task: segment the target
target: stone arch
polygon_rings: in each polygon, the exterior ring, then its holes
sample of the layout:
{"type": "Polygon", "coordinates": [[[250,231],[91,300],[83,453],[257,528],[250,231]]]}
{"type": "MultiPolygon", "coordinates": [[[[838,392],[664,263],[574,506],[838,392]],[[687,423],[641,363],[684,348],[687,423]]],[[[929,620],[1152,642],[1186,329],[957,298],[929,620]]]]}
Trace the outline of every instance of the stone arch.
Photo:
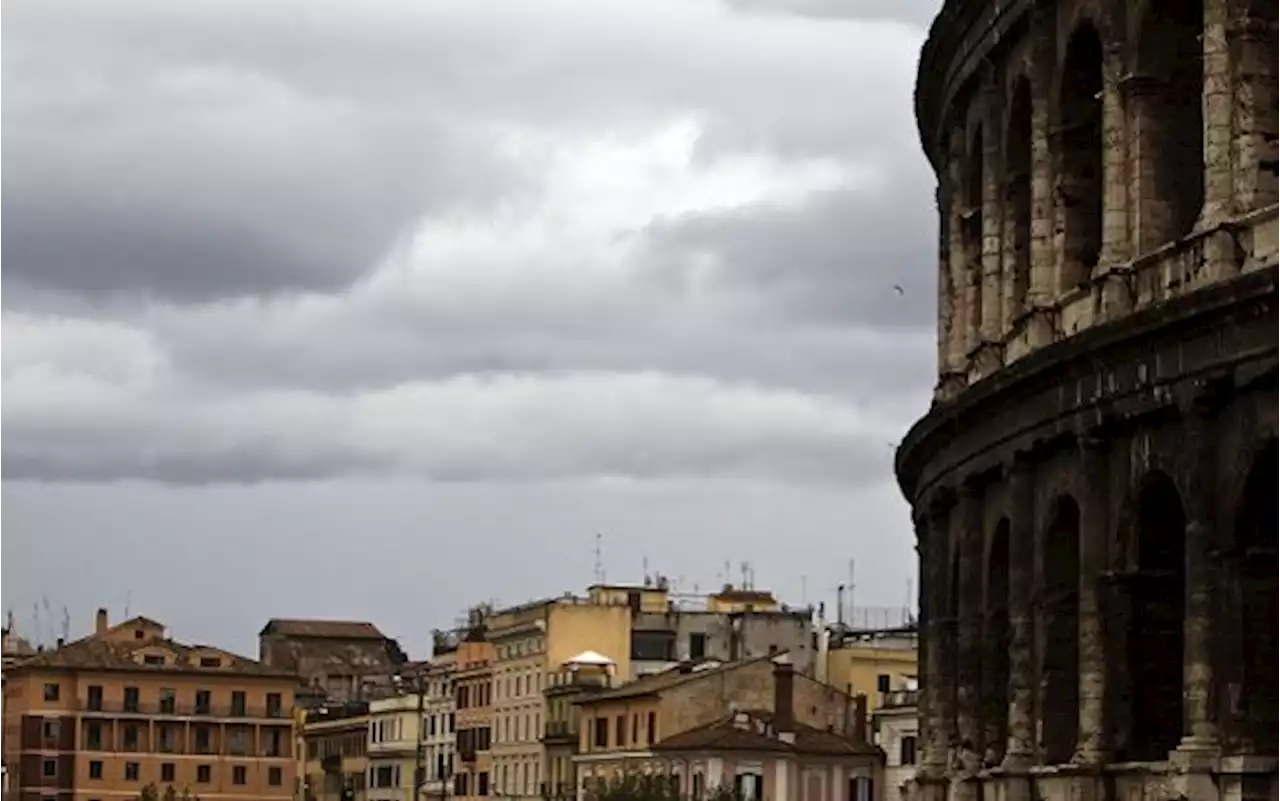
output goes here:
{"type": "Polygon", "coordinates": [[[1041,571],[1044,584],[1040,606],[1046,639],[1041,667],[1041,679],[1043,695],[1041,747],[1046,764],[1067,763],[1071,758],[1077,741],[1079,696],[1079,640],[1080,512],[1077,502],[1069,495],[1059,495],[1053,503],[1044,530],[1041,571]]]}
{"type": "Polygon", "coordinates": [[[1202,0],[1180,0],[1176,2],[1149,2],[1140,17],[1132,73],[1129,78],[1130,118],[1135,128],[1136,166],[1138,171],[1137,226],[1139,249],[1148,250],[1191,233],[1200,215],[1205,199],[1204,183],[1203,52],[1201,41],[1204,13],[1202,0]]]}
{"type": "Polygon", "coordinates": [[[1161,761],[1179,744],[1183,730],[1182,697],[1185,600],[1186,518],[1180,492],[1168,473],[1152,469],[1139,481],[1129,517],[1131,524],[1129,549],[1132,562],[1128,600],[1129,613],[1125,662],[1129,686],[1142,690],[1129,694],[1127,711],[1129,740],[1118,745],[1121,759],[1135,761],[1161,761]]]}
{"type": "Polygon", "coordinates": [[[967,348],[974,348],[980,343],[983,317],[983,251],[984,223],[983,199],[984,179],[984,128],[979,124],[974,131],[969,141],[964,164],[963,183],[963,207],[961,221],[961,235],[964,260],[964,285],[966,313],[965,319],[967,348]]]}
{"type": "Polygon", "coordinates": [[[1015,80],[1011,94],[1004,141],[1005,187],[1004,273],[1009,289],[1009,320],[1016,319],[1027,310],[1027,297],[1030,286],[1031,263],[1032,171],[1032,100],[1030,80],[1025,76],[1020,76],[1015,80]]]}
{"type": "Polygon", "coordinates": [[[1055,236],[1059,268],[1058,290],[1065,291],[1088,280],[1101,255],[1102,239],[1103,188],[1102,71],[1103,50],[1101,37],[1096,27],[1087,19],[1077,26],[1068,42],[1066,55],[1061,67],[1058,103],[1058,128],[1056,140],[1055,202],[1058,208],[1055,236]]]}
{"type": "Polygon", "coordinates": [[[1277,552],[1280,547],[1275,489],[1277,485],[1277,441],[1273,438],[1255,453],[1236,512],[1233,544],[1240,561],[1240,608],[1243,660],[1242,702],[1246,713],[1246,734],[1255,753],[1273,753],[1277,752],[1277,712],[1278,658],[1276,633],[1280,626],[1278,619],[1277,552]]]}
{"type": "Polygon", "coordinates": [[[1009,684],[1010,610],[1009,582],[1010,562],[1010,523],[1008,517],[1002,517],[992,531],[986,554],[986,575],[984,605],[984,626],[983,647],[986,653],[983,663],[982,681],[984,686],[983,715],[986,726],[984,734],[985,749],[984,760],[987,764],[997,764],[1002,759],[1007,738],[1008,689],[1009,684]]]}

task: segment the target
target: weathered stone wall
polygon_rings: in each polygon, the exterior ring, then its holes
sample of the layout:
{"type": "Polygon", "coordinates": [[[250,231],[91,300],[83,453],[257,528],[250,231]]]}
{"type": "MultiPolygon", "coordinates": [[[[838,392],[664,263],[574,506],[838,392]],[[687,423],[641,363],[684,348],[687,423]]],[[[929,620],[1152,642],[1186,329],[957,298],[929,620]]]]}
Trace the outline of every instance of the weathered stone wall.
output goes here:
{"type": "Polygon", "coordinates": [[[933,410],[910,431],[897,455],[900,485],[913,506],[921,563],[922,762],[916,789],[926,798],[1274,798],[1277,790],[1276,635],[1277,530],[1274,489],[1277,441],[1276,7],[1250,0],[993,2],[948,1],[922,53],[916,103],[922,138],[939,179],[939,377],[933,410]]]}

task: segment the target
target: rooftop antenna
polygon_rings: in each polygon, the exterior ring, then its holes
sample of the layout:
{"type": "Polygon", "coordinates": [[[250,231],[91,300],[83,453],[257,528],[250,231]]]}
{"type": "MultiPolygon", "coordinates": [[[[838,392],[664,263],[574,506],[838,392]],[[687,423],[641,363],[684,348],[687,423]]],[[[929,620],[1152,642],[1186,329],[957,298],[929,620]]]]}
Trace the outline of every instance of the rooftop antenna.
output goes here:
{"type": "Polygon", "coordinates": [[[63,612],[61,630],[61,638],[64,642],[69,641],[70,623],[70,617],[68,608],[64,604],[62,611],[63,612]]]}
{"type": "Polygon", "coordinates": [[[750,589],[750,569],[748,561],[742,561],[740,566],[742,581],[742,590],[750,589]]]}
{"type": "Polygon", "coordinates": [[[732,572],[730,560],[725,560],[724,564],[723,579],[723,583],[727,585],[732,583],[732,572]]]}
{"type": "Polygon", "coordinates": [[[642,554],[642,571],[644,578],[644,582],[646,586],[649,584],[649,563],[647,555],[642,554]]]}
{"type": "Polygon", "coordinates": [[[595,535],[594,560],[594,576],[597,584],[603,584],[605,581],[605,572],[602,557],[602,534],[598,532],[595,535]]]}
{"type": "Polygon", "coordinates": [[[850,559],[848,564],[849,576],[847,598],[849,609],[848,619],[853,622],[856,611],[856,606],[854,602],[855,584],[855,559],[850,559]]]}
{"type": "Polygon", "coordinates": [[[132,590],[129,589],[126,594],[124,613],[124,620],[130,619],[131,600],[132,596],[132,590]]]}

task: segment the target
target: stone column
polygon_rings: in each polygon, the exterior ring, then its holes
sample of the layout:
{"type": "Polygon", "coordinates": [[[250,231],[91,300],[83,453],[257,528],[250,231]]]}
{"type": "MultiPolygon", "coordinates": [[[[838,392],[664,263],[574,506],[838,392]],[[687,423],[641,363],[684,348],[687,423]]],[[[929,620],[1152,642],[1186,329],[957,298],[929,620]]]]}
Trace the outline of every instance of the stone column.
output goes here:
{"type": "Polygon", "coordinates": [[[1214,548],[1212,522],[1212,500],[1216,479],[1215,461],[1216,449],[1210,426],[1211,410],[1197,403],[1185,416],[1184,433],[1188,458],[1188,495],[1184,500],[1187,519],[1185,558],[1186,585],[1184,631],[1183,683],[1184,736],[1178,750],[1200,751],[1217,749],[1219,740],[1213,705],[1213,686],[1212,633],[1215,592],[1214,548]]]}
{"type": "Polygon", "coordinates": [[[1231,49],[1228,39],[1232,0],[1205,0],[1203,5],[1204,19],[1202,38],[1204,79],[1203,96],[1204,146],[1204,204],[1201,215],[1201,224],[1207,227],[1218,223],[1234,214],[1233,126],[1234,102],[1231,49]]]}
{"type": "Polygon", "coordinates": [[[1082,764],[1099,764],[1107,760],[1105,707],[1107,667],[1103,613],[1100,601],[1101,579],[1107,564],[1107,547],[1111,534],[1108,509],[1109,441],[1099,432],[1090,432],[1080,437],[1083,490],[1080,505],[1079,551],[1080,563],[1078,618],[1079,642],[1079,704],[1078,739],[1073,761],[1082,764]]]}
{"type": "MultiPolygon", "coordinates": [[[[979,343],[999,343],[1006,326],[1002,310],[1004,289],[1002,269],[1002,246],[1001,231],[1003,206],[1001,188],[1003,171],[1001,162],[1002,138],[1000,95],[993,72],[988,70],[982,77],[983,87],[980,93],[980,110],[983,130],[982,177],[981,281],[980,298],[981,307],[979,343]]],[[[1000,363],[992,360],[983,371],[998,369],[1000,363]]]]}
{"type": "MultiPolygon", "coordinates": [[[[1056,62],[1054,5],[1044,4],[1032,8],[1030,25],[1032,118],[1031,133],[1031,198],[1030,273],[1025,307],[1029,312],[1052,304],[1058,293],[1054,228],[1055,218],[1053,192],[1054,172],[1051,142],[1053,76],[1056,62]]],[[[1053,325],[1047,314],[1039,311],[1028,318],[1027,338],[1029,347],[1037,348],[1052,342],[1054,337],[1053,325]]]]}
{"type": "Polygon", "coordinates": [[[965,201],[963,187],[965,156],[965,133],[963,128],[952,129],[948,145],[949,217],[949,264],[953,303],[950,345],[951,364],[954,371],[967,376],[968,336],[968,322],[970,315],[970,291],[968,285],[966,254],[963,229],[965,201]]]}
{"type": "Polygon", "coordinates": [[[953,329],[955,322],[955,296],[951,270],[951,194],[947,175],[944,171],[939,180],[935,195],[939,223],[938,262],[938,304],[937,355],[939,376],[942,381],[956,369],[952,345],[953,329]]]}
{"type": "Polygon", "coordinates": [[[967,481],[961,488],[955,528],[959,562],[959,580],[957,632],[958,661],[956,670],[957,684],[956,699],[958,748],[982,754],[981,712],[982,588],[982,503],[981,488],[967,481]]]}
{"type": "MultiPolygon", "coordinates": [[[[1277,51],[1276,34],[1270,20],[1251,14],[1263,5],[1237,1],[1226,40],[1237,43],[1236,63],[1229,72],[1233,79],[1228,91],[1235,97],[1229,108],[1234,109],[1234,119],[1229,127],[1235,138],[1234,206],[1239,212],[1262,208],[1277,201],[1277,178],[1274,165],[1277,158],[1277,51]]],[[[1208,30],[1209,8],[1216,10],[1228,0],[1209,0],[1206,4],[1206,65],[1208,60],[1210,41],[1208,30]]],[[[1215,114],[1219,111],[1215,95],[1215,114]]],[[[1206,82],[1210,72],[1206,66],[1206,82]]],[[[1215,48],[1221,43],[1215,40],[1215,48]]]]}
{"type": "Polygon", "coordinates": [[[1009,608],[1010,620],[1009,657],[1009,700],[1006,751],[1003,766],[1008,769],[1023,769],[1031,762],[1035,751],[1033,622],[1031,604],[1031,586],[1034,567],[1034,482],[1032,461],[1027,454],[1016,454],[1010,472],[1009,608]]]}
{"type": "MultiPolygon", "coordinates": [[[[1126,47],[1121,26],[1116,25],[1117,30],[1104,41],[1102,105],[1103,180],[1102,187],[1102,242],[1098,268],[1104,269],[1124,263],[1132,256],[1129,232],[1129,203],[1128,158],[1129,146],[1125,105],[1122,93],[1122,82],[1126,69],[1126,47]]],[[[1102,287],[1102,319],[1111,319],[1129,313],[1133,304],[1126,281],[1113,277],[1102,287]]]]}
{"type": "Polygon", "coordinates": [[[955,718],[954,695],[954,666],[955,648],[952,623],[954,610],[948,609],[950,544],[949,527],[949,499],[939,493],[930,499],[925,510],[927,536],[920,541],[924,548],[921,557],[921,583],[922,597],[927,604],[927,620],[922,622],[925,642],[922,657],[925,661],[925,691],[928,709],[921,709],[925,750],[923,762],[927,774],[940,777],[946,771],[951,734],[955,718]]]}

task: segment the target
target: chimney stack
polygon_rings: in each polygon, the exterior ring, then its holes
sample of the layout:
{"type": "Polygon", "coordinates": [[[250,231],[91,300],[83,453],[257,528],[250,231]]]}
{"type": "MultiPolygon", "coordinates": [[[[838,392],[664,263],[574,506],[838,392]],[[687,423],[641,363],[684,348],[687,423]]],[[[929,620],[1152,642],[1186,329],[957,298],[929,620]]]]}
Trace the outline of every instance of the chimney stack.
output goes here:
{"type": "Polygon", "coordinates": [[[868,713],[867,695],[859,694],[854,697],[853,726],[852,739],[859,745],[868,745],[867,735],[868,727],[867,717],[868,713]]]}
{"type": "Polygon", "coordinates": [[[108,612],[106,608],[99,608],[96,613],[95,630],[95,634],[98,635],[104,634],[108,628],[108,612]]]}
{"type": "Polygon", "coordinates": [[[773,671],[774,679],[774,726],[780,740],[791,743],[795,742],[794,699],[794,668],[785,655],[774,663],[773,671]]]}
{"type": "Polygon", "coordinates": [[[843,632],[845,605],[845,584],[840,584],[837,588],[837,623],[843,632]]]}

